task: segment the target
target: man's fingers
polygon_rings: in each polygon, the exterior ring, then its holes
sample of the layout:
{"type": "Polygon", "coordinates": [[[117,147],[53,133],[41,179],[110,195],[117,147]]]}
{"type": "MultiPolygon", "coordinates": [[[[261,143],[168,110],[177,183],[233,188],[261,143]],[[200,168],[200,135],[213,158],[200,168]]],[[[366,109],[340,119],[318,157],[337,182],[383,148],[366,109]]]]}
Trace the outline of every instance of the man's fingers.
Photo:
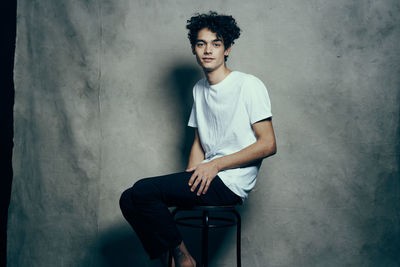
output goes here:
{"type": "Polygon", "coordinates": [[[198,196],[200,196],[207,182],[207,180],[202,180],[202,181],[198,190],[197,195],[198,196]]]}
{"type": "Polygon", "coordinates": [[[196,188],[201,181],[201,179],[202,178],[198,177],[197,178],[194,182],[193,186],[191,187],[191,191],[194,192],[196,188]]]}
{"type": "Polygon", "coordinates": [[[189,168],[184,171],[189,172],[196,170],[195,169],[197,168],[195,167],[191,167],[193,168],[189,168]]]}
{"type": "Polygon", "coordinates": [[[196,178],[197,174],[196,172],[194,173],[193,173],[188,182],[188,185],[191,186],[192,186],[193,183],[196,178]]]}
{"type": "Polygon", "coordinates": [[[211,181],[209,180],[208,179],[205,185],[204,189],[202,193],[205,194],[206,194],[210,185],[211,181]]]}

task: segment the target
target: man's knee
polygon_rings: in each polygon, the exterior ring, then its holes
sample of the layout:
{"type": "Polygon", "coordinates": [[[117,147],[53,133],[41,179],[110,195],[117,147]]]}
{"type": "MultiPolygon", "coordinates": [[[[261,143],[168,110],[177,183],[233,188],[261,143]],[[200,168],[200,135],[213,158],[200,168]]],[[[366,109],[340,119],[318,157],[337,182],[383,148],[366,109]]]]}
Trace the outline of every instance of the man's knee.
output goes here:
{"type": "Polygon", "coordinates": [[[131,207],[132,203],[132,195],[131,197],[132,192],[132,188],[128,188],[122,193],[119,201],[120,209],[123,211],[130,207],[131,207]]]}
{"type": "Polygon", "coordinates": [[[146,201],[150,200],[155,197],[156,191],[156,187],[152,178],[145,178],[138,181],[132,186],[130,194],[131,194],[131,200],[135,203],[141,203],[142,201],[146,201]]]}
{"type": "Polygon", "coordinates": [[[140,204],[147,200],[152,195],[153,189],[151,183],[147,178],[138,181],[130,188],[129,188],[122,193],[119,202],[121,210],[123,211],[126,209],[130,209],[135,207],[136,205],[134,204],[140,204]]]}

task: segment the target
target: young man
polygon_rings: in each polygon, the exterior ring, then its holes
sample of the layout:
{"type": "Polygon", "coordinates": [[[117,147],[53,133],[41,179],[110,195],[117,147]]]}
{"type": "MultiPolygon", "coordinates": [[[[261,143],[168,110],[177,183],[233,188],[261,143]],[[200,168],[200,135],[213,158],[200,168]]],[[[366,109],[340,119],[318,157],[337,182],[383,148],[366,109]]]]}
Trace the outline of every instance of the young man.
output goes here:
{"type": "Polygon", "coordinates": [[[187,24],[192,50],[205,75],[193,88],[194,101],[188,125],[195,128],[195,135],[189,158],[187,169],[183,172],[140,180],[122,194],[120,204],[124,216],[136,232],[148,254],[154,259],[172,250],[175,266],[197,266],[185,246],[168,209],[169,206],[196,205],[231,205],[241,203],[254,186],[259,168],[263,159],[276,153],[276,143],[271,118],[270,100],[264,84],[255,76],[228,69],[225,63],[235,40],[240,36],[240,30],[232,16],[219,15],[213,11],[206,14],[201,14],[191,17],[187,24]]]}

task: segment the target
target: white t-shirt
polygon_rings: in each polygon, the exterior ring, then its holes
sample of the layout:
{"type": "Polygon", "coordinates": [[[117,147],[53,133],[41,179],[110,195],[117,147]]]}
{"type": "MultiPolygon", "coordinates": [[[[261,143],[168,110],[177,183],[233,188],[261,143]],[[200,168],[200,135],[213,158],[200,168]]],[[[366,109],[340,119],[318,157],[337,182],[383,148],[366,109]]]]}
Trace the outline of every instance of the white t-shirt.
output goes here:
{"type": "MultiPolygon", "coordinates": [[[[205,77],[197,82],[193,89],[193,95],[194,101],[188,124],[188,126],[198,128],[199,135],[202,147],[205,153],[205,158],[204,162],[239,151],[255,142],[256,138],[251,125],[261,120],[271,117],[271,106],[269,96],[266,88],[262,81],[254,76],[237,71],[233,71],[219,83],[214,85],[210,85],[205,77]]],[[[262,161],[252,166],[223,170],[217,174],[228,188],[244,200],[255,185],[257,176],[262,161]]]]}

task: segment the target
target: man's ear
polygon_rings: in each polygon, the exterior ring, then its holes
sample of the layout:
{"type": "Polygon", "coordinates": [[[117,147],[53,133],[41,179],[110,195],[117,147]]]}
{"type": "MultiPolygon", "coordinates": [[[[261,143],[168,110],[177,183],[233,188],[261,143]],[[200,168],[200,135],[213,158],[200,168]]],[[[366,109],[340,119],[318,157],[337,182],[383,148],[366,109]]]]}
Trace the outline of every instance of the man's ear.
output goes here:
{"type": "Polygon", "coordinates": [[[195,50],[194,46],[191,46],[192,52],[194,56],[195,54],[195,50]]]}
{"type": "Polygon", "coordinates": [[[226,50],[225,48],[224,55],[227,56],[228,56],[231,50],[232,46],[228,47],[226,50]]]}

